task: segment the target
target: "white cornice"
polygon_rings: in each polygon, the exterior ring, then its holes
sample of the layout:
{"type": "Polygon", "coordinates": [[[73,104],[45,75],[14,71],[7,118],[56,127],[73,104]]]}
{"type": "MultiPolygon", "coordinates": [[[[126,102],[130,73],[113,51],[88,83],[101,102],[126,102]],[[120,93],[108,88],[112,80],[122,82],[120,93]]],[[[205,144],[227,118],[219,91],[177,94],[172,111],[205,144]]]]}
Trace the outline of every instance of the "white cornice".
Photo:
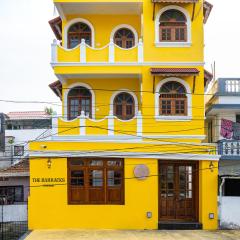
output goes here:
{"type": "Polygon", "coordinates": [[[45,158],[50,157],[59,157],[63,158],[72,157],[103,157],[110,158],[114,157],[129,158],[135,158],[154,159],[158,159],[179,160],[204,160],[217,161],[220,159],[220,155],[198,154],[176,154],[168,153],[160,152],[162,153],[151,152],[145,153],[147,152],[119,152],[101,151],[96,152],[76,151],[68,151],[70,152],[62,151],[49,151],[39,152],[35,152],[30,154],[30,158],[33,157],[41,157],[45,158]]]}
{"type": "Polygon", "coordinates": [[[62,62],[58,63],[51,63],[51,66],[54,67],[65,67],[71,66],[69,67],[76,66],[84,67],[89,66],[153,66],[195,66],[204,66],[205,63],[203,62],[145,62],[141,63],[137,62],[117,62],[113,63],[105,62],[90,62],[86,63],[74,62],[62,62]]]}

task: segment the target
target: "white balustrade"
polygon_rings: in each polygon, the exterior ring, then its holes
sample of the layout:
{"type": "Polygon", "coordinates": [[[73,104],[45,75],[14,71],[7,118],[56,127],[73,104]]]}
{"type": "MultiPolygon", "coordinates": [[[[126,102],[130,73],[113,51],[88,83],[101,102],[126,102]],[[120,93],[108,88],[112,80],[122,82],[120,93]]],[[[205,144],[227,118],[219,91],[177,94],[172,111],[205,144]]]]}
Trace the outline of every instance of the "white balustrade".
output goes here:
{"type": "MultiPolygon", "coordinates": [[[[55,39],[54,39],[52,44],[51,45],[51,62],[53,63],[57,63],[58,61],[58,47],[61,48],[66,51],[70,54],[71,53],[71,49],[66,49],[59,45],[57,40],[55,39]]],[[[81,42],[79,46],[78,46],[80,49],[80,63],[86,63],[87,61],[87,53],[86,48],[89,47],[86,43],[84,39],[81,39],[81,42]]],[[[109,52],[108,55],[108,62],[110,63],[114,63],[115,61],[115,49],[116,47],[114,42],[113,39],[110,39],[110,43],[108,45],[109,52]]],[[[142,39],[139,39],[139,41],[136,47],[137,47],[137,57],[136,62],[141,63],[145,62],[144,61],[144,57],[143,44],[142,39]]],[[[128,51],[128,49],[123,49],[126,51],[128,51]]],[[[126,57],[126,62],[128,62],[128,60],[126,57]]],[[[99,50],[101,49],[97,49],[95,50],[99,50]]],[[[105,47],[101,48],[104,49],[105,47]]],[[[130,48],[129,51],[131,50],[130,48]]]]}

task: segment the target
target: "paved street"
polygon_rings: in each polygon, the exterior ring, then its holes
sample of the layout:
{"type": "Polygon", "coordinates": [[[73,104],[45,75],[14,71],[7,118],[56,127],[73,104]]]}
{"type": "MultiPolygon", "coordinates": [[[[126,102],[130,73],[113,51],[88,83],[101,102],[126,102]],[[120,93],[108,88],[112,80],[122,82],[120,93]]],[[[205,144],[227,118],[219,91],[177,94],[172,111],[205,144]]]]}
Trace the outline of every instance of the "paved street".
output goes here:
{"type": "Polygon", "coordinates": [[[30,233],[26,238],[26,240],[88,240],[236,240],[240,239],[240,231],[168,231],[146,230],[142,231],[134,230],[130,231],[118,230],[37,230],[30,233]]]}

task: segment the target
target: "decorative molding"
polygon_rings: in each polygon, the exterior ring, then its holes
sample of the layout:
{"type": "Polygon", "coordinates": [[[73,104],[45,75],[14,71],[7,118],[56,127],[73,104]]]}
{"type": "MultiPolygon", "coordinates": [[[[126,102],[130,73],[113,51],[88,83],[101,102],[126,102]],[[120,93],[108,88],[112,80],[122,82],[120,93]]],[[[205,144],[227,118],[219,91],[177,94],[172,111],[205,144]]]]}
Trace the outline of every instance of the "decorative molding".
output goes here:
{"type": "Polygon", "coordinates": [[[51,45],[51,62],[56,63],[58,61],[57,50],[57,44],[58,46],[57,41],[58,40],[54,39],[52,44],[51,45]]]}
{"type": "Polygon", "coordinates": [[[137,136],[140,137],[142,136],[143,127],[143,123],[142,118],[143,120],[142,116],[141,111],[138,111],[137,116],[137,136]]]}
{"type": "Polygon", "coordinates": [[[80,48],[80,62],[82,63],[86,63],[86,44],[84,39],[81,39],[80,48]]]}
{"type": "Polygon", "coordinates": [[[88,89],[91,93],[92,97],[92,117],[94,120],[95,116],[95,95],[94,91],[93,91],[91,86],[85,83],[81,82],[77,82],[77,83],[72,84],[68,86],[68,87],[64,92],[63,100],[64,102],[64,118],[67,119],[68,101],[68,94],[71,89],[75,87],[84,87],[88,89]]]}
{"type": "Polygon", "coordinates": [[[53,115],[52,118],[52,131],[51,135],[56,136],[58,136],[58,119],[56,115],[53,115]]]}
{"type": "Polygon", "coordinates": [[[108,117],[108,136],[114,136],[114,120],[113,111],[110,110],[110,113],[108,117]]]}
{"type": "Polygon", "coordinates": [[[78,22],[81,22],[86,24],[90,27],[91,31],[91,43],[93,48],[95,45],[95,33],[93,25],[88,20],[81,18],[75,18],[71,20],[65,25],[64,32],[64,47],[67,48],[68,44],[68,29],[74,24],[78,22]]]}
{"type": "Polygon", "coordinates": [[[115,63],[103,62],[89,62],[85,63],[75,62],[61,62],[57,63],[51,63],[51,66],[54,67],[80,66],[153,66],[151,67],[156,66],[204,66],[205,64],[205,62],[145,62],[141,63],[137,62],[119,62],[115,63]]]}
{"type": "Polygon", "coordinates": [[[143,63],[144,61],[144,52],[142,39],[139,39],[138,48],[138,61],[139,63],[143,63]]]}
{"type": "Polygon", "coordinates": [[[82,151],[78,150],[78,151],[43,151],[45,152],[39,151],[41,152],[35,151],[30,153],[30,158],[33,157],[45,157],[43,158],[52,157],[62,157],[60,158],[67,157],[102,157],[111,158],[113,157],[132,158],[157,159],[179,160],[202,160],[219,161],[219,160],[221,156],[220,155],[198,154],[174,154],[162,152],[158,153],[154,152],[123,152],[117,151],[119,152],[112,151],[114,152],[108,151],[100,151],[96,152],[88,151],[82,151]]]}
{"type": "MultiPolygon", "coordinates": [[[[187,10],[179,6],[175,5],[170,5],[160,9],[155,18],[155,46],[157,47],[161,46],[162,47],[169,47],[169,46],[166,42],[166,46],[164,46],[165,43],[159,41],[159,26],[160,22],[159,21],[160,17],[164,12],[168,10],[175,9],[181,11],[185,16],[187,20],[187,42],[175,42],[173,45],[175,44],[174,48],[175,47],[189,47],[185,44],[190,44],[191,46],[191,18],[187,10]],[[161,45],[158,45],[159,44],[161,45]]],[[[172,47],[174,46],[170,46],[172,47]]]]}
{"type": "Polygon", "coordinates": [[[159,116],[155,116],[155,120],[158,121],[191,121],[192,119],[192,117],[190,116],[163,116],[157,115],[159,116]]]}
{"type": "Polygon", "coordinates": [[[114,63],[115,61],[115,45],[112,38],[110,39],[109,48],[109,63],[114,63]]]}
{"type": "Polygon", "coordinates": [[[192,96],[190,87],[187,82],[179,78],[174,77],[170,77],[162,80],[157,84],[155,92],[155,116],[156,120],[162,120],[160,119],[167,121],[165,120],[176,121],[183,120],[188,120],[188,121],[192,119],[192,96]],[[159,112],[159,92],[163,84],[164,84],[171,81],[173,81],[181,83],[186,89],[187,93],[187,114],[188,112],[187,116],[161,116],[159,112]]]}
{"type": "Polygon", "coordinates": [[[85,136],[86,134],[86,117],[84,111],[81,111],[81,114],[79,118],[81,120],[79,121],[80,125],[79,128],[80,126],[80,134],[81,136],[85,136]]]}
{"type": "Polygon", "coordinates": [[[156,41],[155,46],[161,48],[159,47],[164,48],[168,47],[171,48],[176,48],[191,47],[192,45],[192,43],[184,42],[178,43],[180,42],[157,42],[156,41]]]}
{"type": "Polygon", "coordinates": [[[133,97],[134,101],[135,110],[135,114],[133,118],[131,119],[129,120],[124,121],[126,120],[124,120],[118,119],[124,122],[128,122],[132,120],[135,116],[136,118],[138,111],[138,99],[135,93],[132,91],[128,89],[121,89],[119,90],[114,92],[111,97],[110,100],[110,113],[114,114],[114,100],[117,95],[121,93],[125,93],[125,92],[129,94],[133,97]]]}
{"type": "Polygon", "coordinates": [[[128,24],[121,24],[117,26],[112,30],[112,31],[110,35],[110,39],[114,39],[114,36],[117,31],[122,28],[126,28],[132,31],[134,35],[135,45],[135,47],[138,43],[138,34],[135,28],[128,24]]]}
{"type": "MultiPolygon", "coordinates": [[[[172,145],[176,144],[176,142],[166,141],[161,142],[160,140],[163,139],[198,139],[203,140],[207,136],[203,135],[142,135],[142,137],[137,136],[121,135],[116,135],[112,134],[110,135],[87,135],[83,136],[77,135],[72,135],[56,136],[58,137],[53,136],[52,139],[54,141],[63,142],[68,141],[75,142],[87,142],[85,141],[92,142],[108,142],[115,143],[113,142],[124,143],[142,143],[147,144],[162,145],[166,144],[168,145],[172,145]],[[154,139],[158,140],[159,141],[154,141],[154,139]],[[149,141],[145,141],[146,138],[149,141]]],[[[218,145],[214,144],[209,144],[205,143],[204,145],[206,145],[211,147],[215,147],[218,145]]],[[[200,144],[196,143],[190,143],[193,145],[198,146],[202,146],[200,142],[200,144]]],[[[48,141],[45,138],[44,141],[48,141]]],[[[115,129],[113,128],[108,128],[111,129],[115,129]]],[[[114,131],[110,131],[111,133],[114,131]]]]}

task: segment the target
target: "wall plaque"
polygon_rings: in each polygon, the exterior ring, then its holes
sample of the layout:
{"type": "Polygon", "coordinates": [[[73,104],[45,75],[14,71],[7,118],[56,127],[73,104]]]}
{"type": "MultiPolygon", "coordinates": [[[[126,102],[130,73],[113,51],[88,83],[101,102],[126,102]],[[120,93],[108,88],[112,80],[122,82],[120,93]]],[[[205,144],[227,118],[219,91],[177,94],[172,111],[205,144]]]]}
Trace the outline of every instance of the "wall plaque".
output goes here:
{"type": "Polygon", "coordinates": [[[137,179],[141,180],[145,180],[148,176],[149,178],[149,169],[146,165],[142,164],[138,164],[140,165],[136,165],[134,169],[134,175],[137,179]]]}

